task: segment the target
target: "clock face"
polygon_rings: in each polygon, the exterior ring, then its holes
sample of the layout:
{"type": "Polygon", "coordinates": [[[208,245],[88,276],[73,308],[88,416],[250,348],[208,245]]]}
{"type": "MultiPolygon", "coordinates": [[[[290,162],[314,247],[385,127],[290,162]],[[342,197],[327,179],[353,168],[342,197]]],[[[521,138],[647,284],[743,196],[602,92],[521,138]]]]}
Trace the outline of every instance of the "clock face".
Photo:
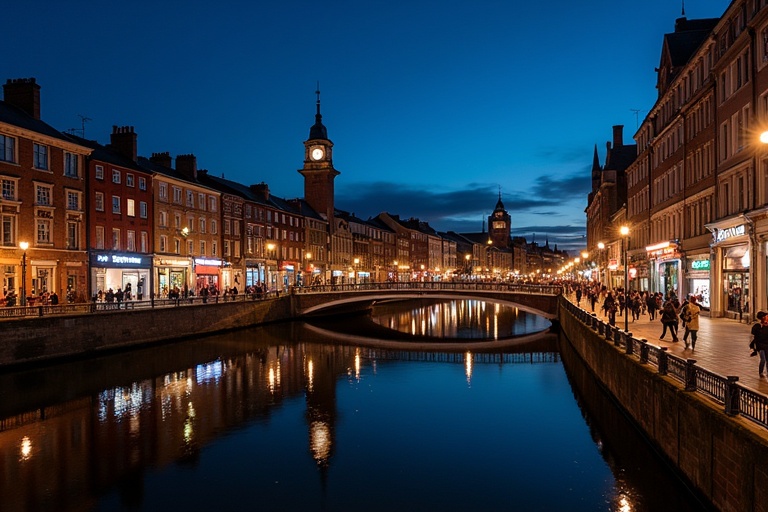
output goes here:
{"type": "Polygon", "coordinates": [[[504,229],[505,227],[505,223],[502,221],[497,221],[493,222],[493,228],[496,229],[504,229]]]}
{"type": "Polygon", "coordinates": [[[311,155],[312,159],[317,160],[319,160],[323,158],[324,154],[324,152],[322,148],[315,148],[311,150],[311,155]]]}

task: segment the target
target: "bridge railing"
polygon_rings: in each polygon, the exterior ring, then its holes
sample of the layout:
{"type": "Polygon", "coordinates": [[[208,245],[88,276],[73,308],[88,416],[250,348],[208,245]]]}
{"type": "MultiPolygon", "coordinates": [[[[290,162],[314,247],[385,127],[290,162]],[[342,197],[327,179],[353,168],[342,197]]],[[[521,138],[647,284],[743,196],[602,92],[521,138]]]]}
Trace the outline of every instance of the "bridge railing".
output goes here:
{"type": "Polygon", "coordinates": [[[686,391],[698,393],[722,405],[724,413],[734,416],[742,416],[768,429],[768,396],[739,384],[739,376],[722,376],[701,366],[693,359],[684,359],[667,352],[666,348],[653,345],[642,339],[637,339],[619,328],[597,318],[596,314],[588,312],[567,300],[563,300],[562,303],[571,314],[616,346],[622,348],[629,357],[638,357],[640,363],[654,365],[657,369],[659,374],[668,376],[680,382],[686,391]]]}
{"type": "Polygon", "coordinates": [[[317,293],[390,290],[438,290],[461,291],[494,291],[551,295],[560,295],[563,287],[555,285],[516,284],[512,283],[496,282],[428,281],[423,282],[417,281],[400,281],[398,282],[375,282],[317,285],[291,288],[293,293],[317,293]]]}

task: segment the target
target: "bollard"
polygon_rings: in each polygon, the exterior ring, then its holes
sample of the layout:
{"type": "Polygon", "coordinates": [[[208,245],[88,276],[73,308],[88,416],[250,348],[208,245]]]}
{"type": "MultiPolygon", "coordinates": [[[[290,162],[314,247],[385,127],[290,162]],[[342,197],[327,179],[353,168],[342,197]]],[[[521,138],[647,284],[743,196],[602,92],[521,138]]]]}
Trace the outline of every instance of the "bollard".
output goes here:
{"type": "Polygon", "coordinates": [[[623,337],[624,335],[625,347],[625,354],[630,355],[634,354],[634,345],[631,332],[624,332],[623,337]]]}
{"type": "Polygon", "coordinates": [[[740,414],[740,386],[736,385],[739,378],[738,376],[728,376],[727,380],[725,398],[725,413],[729,415],[736,416],[740,414]]]}
{"type": "Polygon", "coordinates": [[[590,325],[593,330],[597,330],[598,328],[598,323],[596,315],[593,312],[590,316],[590,325]]]}
{"type": "Polygon", "coordinates": [[[42,306],[38,306],[38,316],[42,317],[43,315],[43,306],[41,305],[42,306]]]}
{"type": "Polygon", "coordinates": [[[603,322],[599,321],[598,320],[597,326],[598,334],[602,336],[605,335],[606,335],[605,330],[605,325],[603,322]]]}
{"type": "Polygon", "coordinates": [[[612,337],[612,329],[610,325],[608,324],[604,324],[604,331],[605,339],[610,342],[613,338],[612,337]]]}
{"type": "Polygon", "coordinates": [[[668,356],[667,347],[660,347],[658,357],[658,373],[661,375],[667,375],[668,371],[668,356]]]}
{"type": "Polygon", "coordinates": [[[697,361],[693,359],[689,359],[686,361],[685,374],[685,391],[696,391],[697,387],[696,380],[696,369],[695,365],[697,361]]]}
{"type": "Polygon", "coordinates": [[[640,360],[641,364],[647,364],[649,359],[649,354],[648,339],[640,339],[640,360]]]}

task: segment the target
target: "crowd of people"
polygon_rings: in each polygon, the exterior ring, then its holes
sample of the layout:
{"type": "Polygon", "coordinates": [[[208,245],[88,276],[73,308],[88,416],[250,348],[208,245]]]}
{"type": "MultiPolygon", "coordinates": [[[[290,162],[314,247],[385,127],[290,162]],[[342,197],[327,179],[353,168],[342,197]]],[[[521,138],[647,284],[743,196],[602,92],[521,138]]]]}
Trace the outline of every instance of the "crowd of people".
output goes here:
{"type": "Polygon", "coordinates": [[[620,288],[610,290],[604,285],[594,282],[584,283],[574,282],[566,284],[566,292],[575,294],[577,305],[581,307],[581,301],[585,300],[592,312],[600,311],[612,326],[616,326],[616,316],[622,317],[631,315],[632,322],[639,320],[641,316],[647,315],[651,321],[659,319],[662,327],[659,339],[664,340],[669,332],[672,342],[677,342],[680,324],[684,327],[683,341],[686,349],[695,349],[698,336],[700,309],[696,295],[689,295],[681,302],[674,290],[666,293],[634,290],[627,290],[620,288]]]}

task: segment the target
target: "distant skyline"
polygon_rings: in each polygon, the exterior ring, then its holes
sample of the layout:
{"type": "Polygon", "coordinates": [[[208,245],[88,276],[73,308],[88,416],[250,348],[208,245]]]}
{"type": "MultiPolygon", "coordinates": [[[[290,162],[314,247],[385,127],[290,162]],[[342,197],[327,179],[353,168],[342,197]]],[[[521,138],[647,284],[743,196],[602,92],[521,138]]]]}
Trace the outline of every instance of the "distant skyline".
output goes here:
{"type": "MultiPolygon", "coordinates": [[[[112,125],[136,127],[139,153],[196,154],[199,169],[246,184],[266,182],[274,194],[287,198],[303,196],[303,144],[314,121],[316,82],[320,85],[323,122],[334,145],[334,165],[341,173],[336,179],[336,207],[366,219],[385,211],[405,217],[418,217],[440,231],[479,232],[500,194],[512,218],[512,234],[568,250],[584,248],[586,203],[595,144],[602,164],[613,125],[624,125],[624,144],[632,144],[637,125],[656,101],[656,73],[664,34],[671,32],[682,11],[682,0],[648,0],[641,5],[606,0],[558,1],[519,4],[503,1],[414,1],[406,3],[337,1],[325,5],[314,2],[191,1],[63,2],[39,0],[14,4],[14,20],[5,27],[5,38],[12,43],[4,54],[3,79],[35,77],[41,86],[41,118],[56,128],[107,144],[112,125]]],[[[686,0],[686,18],[719,18],[730,3],[722,0],[686,0]]]]}

